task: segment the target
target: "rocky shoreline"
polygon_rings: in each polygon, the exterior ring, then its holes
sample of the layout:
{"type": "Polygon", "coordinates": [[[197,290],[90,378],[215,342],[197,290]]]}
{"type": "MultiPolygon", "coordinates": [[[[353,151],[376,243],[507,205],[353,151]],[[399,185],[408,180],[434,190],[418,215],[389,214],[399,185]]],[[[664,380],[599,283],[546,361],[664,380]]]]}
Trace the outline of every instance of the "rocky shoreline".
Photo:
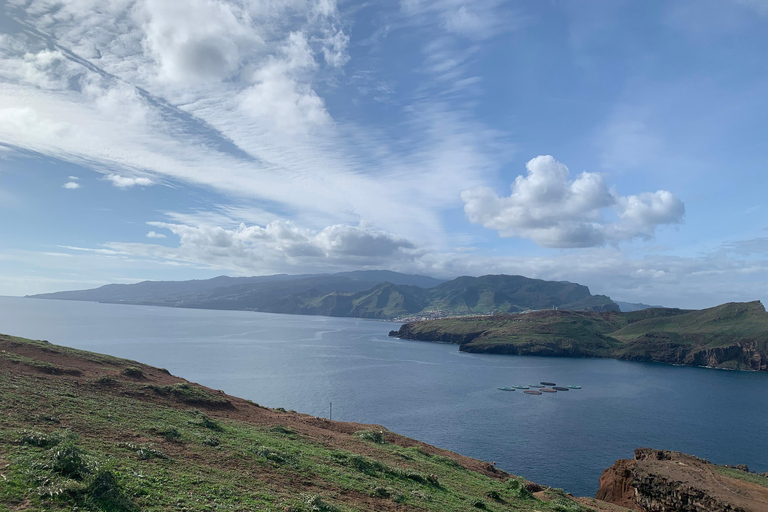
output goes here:
{"type": "Polygon", "coordinates": [[[678,452],[643,448],[637,448],[634,459],[618,461],[602,473],[596,499],[638,511],[648,512],[768,512],[768,474],[752,474],[746,466],[718,466],[700,458],[678,452]]]}
{"type": "Polygon", "coordinates": [[[768,371],[768,316],[760,302],[749,303],[731,303],[701,311],[665,310],[648,310],[635,313],[556,311],[538,311],[515,315],[503,315],[408,322],[388,335],[402,339],[457,344],[461,352],[512,355],[527,355],[551,357],[596,357],[643,362],[655,362],[679,365],[750,371],[768,371]]]}

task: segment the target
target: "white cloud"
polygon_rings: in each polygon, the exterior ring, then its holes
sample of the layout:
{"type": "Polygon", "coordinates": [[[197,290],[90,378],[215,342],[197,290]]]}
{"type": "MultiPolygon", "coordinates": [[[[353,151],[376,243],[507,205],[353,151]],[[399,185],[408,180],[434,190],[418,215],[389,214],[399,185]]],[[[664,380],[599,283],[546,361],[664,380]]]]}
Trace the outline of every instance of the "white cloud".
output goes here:
{"type": "Polygon", "coordinates": [[[278,220],[263,226],[242,224],[238,227],[229,229],[218,226],[206,225],[195,226],[157,222],[150,222],[150,226],[168,230],[179,238],[179,244],[176,248],[149,244],[112,242],[105,246],[116,253],[158,259],[181,261],[240,272],[261,273],[268,271],[279,272],[297,268],[318,270],[341,269],[387,265],[393,262],[411,260],[422,254],[411,241],[363,225],[359,226],[336,225],[327,227],[318,232],[300,227],[290,221],[278,220]]]}
{"type": "Polygon", "coordinates": [[[484,39],[492,37],[501,31],[515,24],[510,8],[501,0],[400,0],[401,8],[406,16],[418,18],[420,23],[437,23],[446,31],[464,37],[475,39],[484,39]]]}
{"type": "Polygon", "coordinates": [[[666,190],[623,197],[609,190],[600,174],[584,172],[571,181],[568,168],[550,156],[538,156],[527,163],[528,176],[518,176],[511,186],[512,192],[509,197],[499,197],[491,188],[477,188],[462,192],[465,212],[469,221],[498,231],[500,236],[529,238],[545,247],[565,248],[570,247],[592,247],[639,238],[651,239],[659,225],[682,223],[685,210],[682,201],[666,190]],[[616,220],[606,217],[606,210],[616,216],[616,220]]]}
{"type": "Polygon", "coordinates": [[[65,183],[62,187],[66,189],[70,189],[70,190],[82,188],[80,184],[74,181],[70,181],[70,182],[65,183]]]}
{"type": "Polygon", "coordinates": [[[206,0],[190,0],[183,2],[170,2],[162,0],[147,0],[144,4],[145,21],[143,27],[145,34],[144,44],[159,64],[161,79],[173,82],[190,82],[225,79],[240,68],[242,59],[251,51],[263,44],[257,32],[249,29],[247,11],[236,4],[206,0]]]}
{"type": "Polygon", "coordinates": [[[310,47],[304,35],[300,33],[291,33],[287,42],[281,49],[279,57],[270,58],[265,64],[254,72],[251,78],[253,85],[241,93],[240,100],[244,111],[255,120],[265,122],[283,132],[293,133],[302,132],[313,127],[329,123],[331,119],[325,108],[323,100],[299,77],[313,70],[316,66],[310,47]]]}
{"type": "MultiPolygon", "coordinates": [[[[508,256],[490,257],[464,251],[440,253],[421,250],[407,240],[362,226],[332,226],[318,232],[304,229],[286,221],[277,221],[265,226],[244,226],[228,229],[218,227],[157,223],[155,227],[169,230],[180,238],[176,247],[139,243],[108,243],[104,249],[68,248],[86,259],[87,268],[120,265],[138,269],[155,268],[159,265],[188,266],[239,275],[263,275],[277,273],[325,272],[366,268],[383,268],[410,273],[418,273],[453,279],[458,275],[512,274],[541,279],[576,282],[588,286],[593,294],[606,294],[617,300],[660,304],[671,307],[696,308],[710,307],[726,301],[767,300],[764,284],[768,278],[768,261],[728,256],[719,249],[694,257],[683,257],[661,254],[634,256],[614,247],[584,249],[578,252],[558,253],[538,257],[508,256]],[[93,260],[97,256],[105,259],[103,263],[93,260]]],[[[763,239],[758,250],[764,250],[767,246],[763,239]]],[[[76,258],[70,258],[68,265],[76,265],[76,258]]]]}
{"type": "MultiPolygon", "coordinates": [[[[90,0],[38,0],[34,3],[16,2],[18,19],[53,38],[58,54],[34,57],[34,71],[42,76],[26,77],[25,55],[47,51],[47,42],[31,33],[23,37],[8,34],[0,48],[0,142],[92,168],[117,185],[131,186],[178,181],[215,189],[237,205],[268,205],[269,210],[289,212],[299,224],[318,231],[331,224],[354,224],[368,218],[379,229],[433,244],[448,244],[440,218],[442,210],[457,206],[460,190],[482,184],[484,175],[494,172],[511,144],[500,145],[500,135],[475,121],[472,111],[449,102],[423,101],[403,108],[401,125],[378,127],[333,119],[316,85],[321,80],[330,83],[347,60],[345,23],[332,0],[218,2],[197,0],[193,3],[212,18],[211,24],[197,23],[196,13],[180,13],[178,26],[171,21],[177,7],[144,1],[115,0],[103,4],[90,0]],[[224,51],[222,68],[187,61],[193,56],[224,51]],[[167,38],[169,48],[157,46],[167,38]]],[[[265,214],[258,222],[263,225],[270,221],[265,214]]]]}
{"type": "Polygon", "coordinates": [[[122,189],[131,188],[135,186],[150,186],[155,184],[152,180],[146,177],[128,177],[115,174],[110,174],[105,177],[115,186],[122,189]]]}
{"type": "Polygon", "coordinates": [[[151,231],[146,234],[147,239],[148,238],[159,239],[163,239],[168,237],[164,234],[155,232],[156,231],[151,231]]]}
{"type": "Polygon", "coordinates": [[[78,181],[79,179],[79,177],[75,176],[68,176],[68,179],[74,181],[78,181]]]}

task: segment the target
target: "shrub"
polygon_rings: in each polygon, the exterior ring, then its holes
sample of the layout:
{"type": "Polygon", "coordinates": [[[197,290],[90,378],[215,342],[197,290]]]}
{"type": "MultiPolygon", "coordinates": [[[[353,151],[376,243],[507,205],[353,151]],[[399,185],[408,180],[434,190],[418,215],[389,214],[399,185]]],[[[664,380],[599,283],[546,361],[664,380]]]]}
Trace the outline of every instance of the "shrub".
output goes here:
{"type": "Polygon", "coordinates": [[[378,444],[382,444],[386,443],[384,436],[384,431],[370,430],[366,430],[354,433],[359,437],[364,440],[370,441],[378,444]]]}
{"type": "Polygon", "coordinates": [[[472,504],[473,507],[481,509],[486,509],[487,507],[487,505],[481,500],[475,500],[472,504]]]}
{"type": "Polygon", "coordinates": [[[339,512],[339,509],[336,507],[323,501],[320,495],[310,495],[305,497],[304,502],[308,506],[310,511],[315,512],[339,512]]]}
{"type": "Polygon", "coordinates": [[[221,443],[220,439],[216,437],[205,437],[201,442],[202,444],[213,447],[219,446],[221,443]]]}
{"type": "Polygon", "coordinates": [[[114,386],[118,384],[118,382],[114,377],[110,376],[102,376],[95,380],[95,383],[99,385],[106,386],[114,386]]]}
{"type": "Polygon", "coordinates": [[[506,481],[506,485],[513,496],[520,499],[529,499],[533,498],[533,492],[537,492],[543,489],[537,484],[528,484],[521,478],[512,478],[506,481]]]}
{"type": "Polygon", "coordinates": [[[86,490],[86,496],[84,500],[87,504],[95,505],[97,509],[111,512],[129,512],[138,511],[138,507],[129,500],[123,492],[116,478],[112,472],[108,470],[102,470],[97,473],[90,482],[86,490]]]}
{"type": "Polygon", "coordinates": [[[255,449],[256,455],[281,465],[284,464],[295,464],[295,460],[293,456],[287,453],[275,450],[264,446],[260,446],[255,449]]]}
{"type": "Polygon", "coordinates": [[[143,372],[140,368],[134,367],[127,367],[121,372],[125,375],[132,378],[141,379],[146,378],[143,372]]]}
{"type": "Polygon", "coordinates": [[[60,441],[59,437],[55,434],[29,431],[21,431],[18,441],[19,443],[43,448],[49,448],[57,445],[60,441]]]}
{"type": "Polygon", "coordinates": [[[371,493],[371,496],[379,498],[388,498],[391,496],[391,492],[386,488],[382,487],[375,487],[371,493]]]}
{"type": "Polygon", "coordinates": [[[352,455],[347,458],[346,465],[350,466],[367,475],[374,476],[380,472],[388,472],[388,468],[378,461],[370,458],[358,455],[352,455]]]}
{"type": "Polygon", "coordinates": [[[130,450],[135,452],[141,460],[147,460],[152,458],[156,458],[166,460],[171,460],[169,456],[160,451],[155,449],[150,446],[142,445],[138,445],[134,443],[121,443],[120,446],[124,447],[130,450]]]}
{"type": "Polygon", "coordinates": [[[205,414],[197,410],[192,411],[192,413],[196,418],[196,421],[190,422],[194,425],[209,429],[218,432],[224,432],[224,427],[217,421],[212,419],[205,414]]]}
{"type": "Polygon", "coordinates": [[[501,496],[499,492],[495,490],[491,490],[486,493],[486,497],[487,496],[491,499],[498,502],[502,502],[504,501],[501,496]]]}
{"type": "Polygon", "coordinates": [[[231,406],[231,402],[224,397],[215,395],[199,387],[186,383],[180,383],[173,385],[168,385],[164,386],[152,385],[147,386],[147,388],[162,396],[170,395],[179,400],[186,403],[191,404],[203,405],[211,407],[226,407],[231,406]]]}
{"type": "Polygon", "coordinates": [[[65,444],[52,452],[49,469],[53,472],[62,476],[76,480],[81,480],[91,472],[83,459],[81,450],[73,444],[65,444]]]}
{"type": "Polygon", "coordinates": [[[168,441],[173,442],[178,442],[182,439],[182,434],[179,430],[174,427],[170,426],[162,426],[155,429],[156,433],[161,437],[168,441]]]}
{"type": "Polygon", "coordinates": [[[295,436],[296,432],[285,425],[279,424],[274,426],[269,429],[272,433],[280,434],[288,436],[295,436]]]}

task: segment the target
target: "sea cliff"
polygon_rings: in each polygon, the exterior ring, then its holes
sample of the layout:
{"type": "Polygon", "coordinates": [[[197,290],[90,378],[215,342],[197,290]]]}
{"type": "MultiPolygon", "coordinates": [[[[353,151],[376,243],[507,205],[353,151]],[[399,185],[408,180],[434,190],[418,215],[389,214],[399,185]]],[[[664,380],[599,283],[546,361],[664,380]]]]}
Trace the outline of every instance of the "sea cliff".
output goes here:
{"type": "Polygon", "coordinates": [[[750,473],[746,466],[727,467],[715,465],[703,459],[677,452],[644,448],[637,448],[634,459],[617,461],[614,465],[604,471],[600,478],[600,487],[595,498],[639,511],[673,512],[768,512],[768,475],[750,473]]]}
{"type": "Polygon", "coordinates": [[[745,303],[730,303],[703,310],[649,309],[630,313],[550,310],[537,311],[513,315],[440,319],[406,323],[388,335],[404,339],[458,344],[460,351],[478,353],[571,357],[609,357],[627,360],[757,371],[768,371],[768,315],[760,301],[745,303]]]}

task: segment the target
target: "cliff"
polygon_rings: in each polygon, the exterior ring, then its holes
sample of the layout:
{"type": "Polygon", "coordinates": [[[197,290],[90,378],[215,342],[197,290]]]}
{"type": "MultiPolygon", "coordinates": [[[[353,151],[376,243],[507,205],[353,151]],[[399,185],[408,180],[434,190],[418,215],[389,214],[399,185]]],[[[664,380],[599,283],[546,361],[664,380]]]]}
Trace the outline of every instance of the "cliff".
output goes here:
{"type": "Polygon", "coordinates": [[[768,475],[757,475],[749,472],[747,467],[736,467],[718,466],[693,456],[671,451],[637,448],[634,460],[620,460],[604,471],[600,478],[600,487],[595,498],[636,510],[650,512],[768,512],[768,475]]]}
{"type": "Polygon", "coordinates": [[[398,331],[390,331],[390,336],[406,339],[458,344],[461,352],[572,357],[609,357],[628,360],[758,371],[768,371],[768,316],[760,301],[746,303],[730,303],[699,311],[672,309],[649,309],[628,313],[608,312],[545,310],[520,314],[431,320],[403,324],[398,331]]]}

